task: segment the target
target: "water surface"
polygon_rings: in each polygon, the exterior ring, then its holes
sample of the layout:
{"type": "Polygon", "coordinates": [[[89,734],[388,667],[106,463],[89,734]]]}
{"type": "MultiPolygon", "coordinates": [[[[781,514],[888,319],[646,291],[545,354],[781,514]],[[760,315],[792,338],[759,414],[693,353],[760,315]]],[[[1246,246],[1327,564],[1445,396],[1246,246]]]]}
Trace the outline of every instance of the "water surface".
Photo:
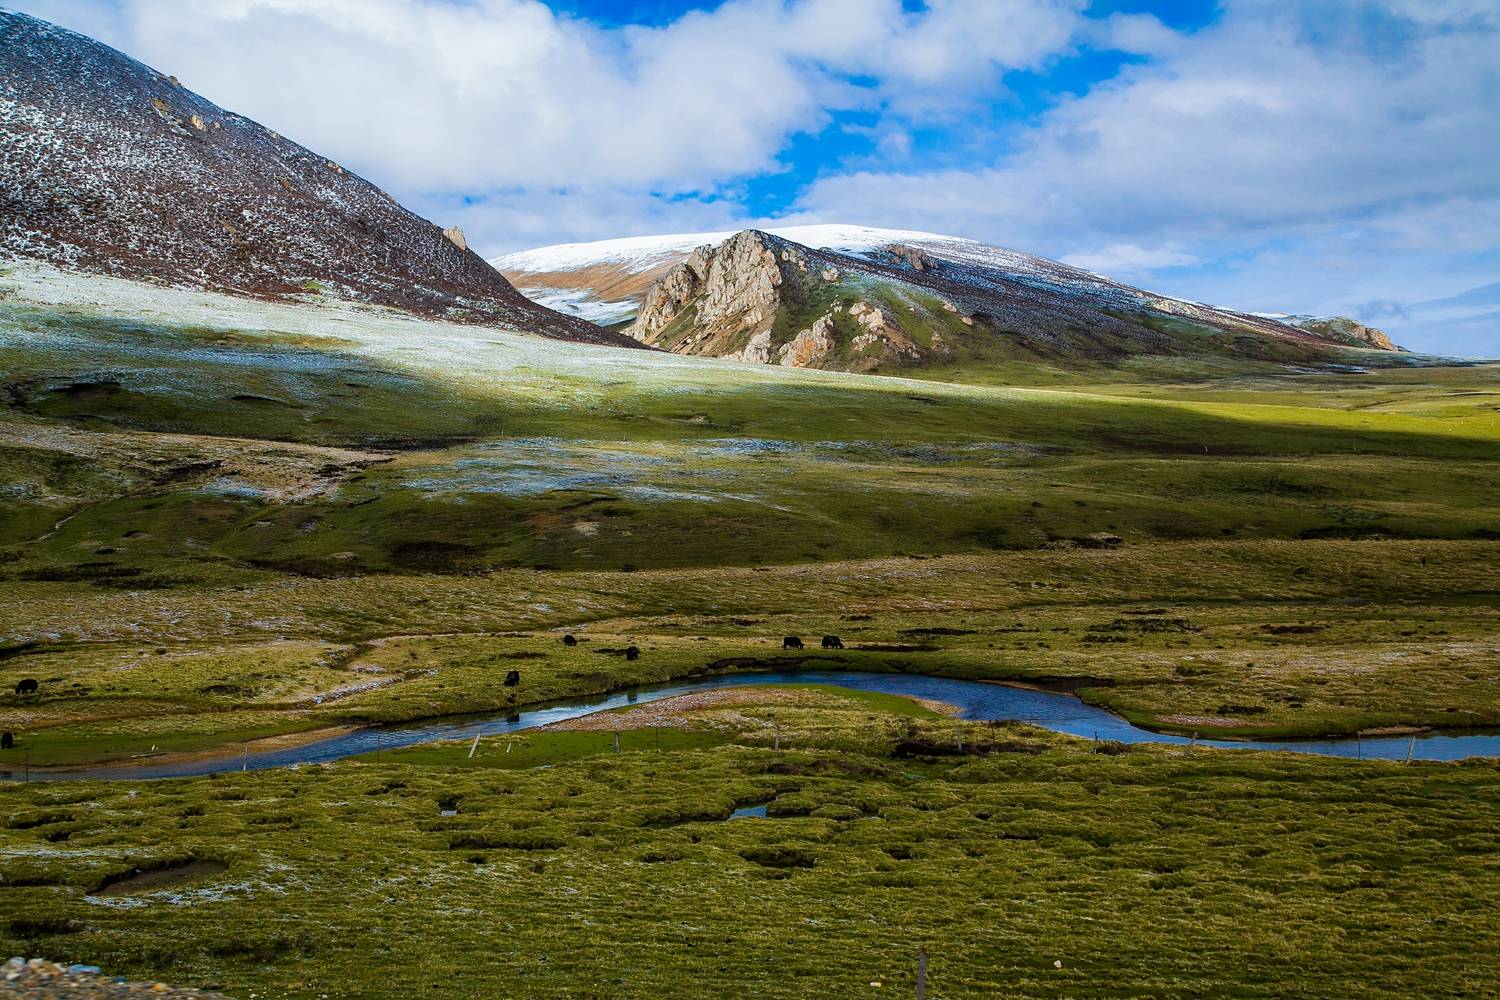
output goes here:
{"type": "MultiPolygon", "coordinates": [[[[350,756],[437,740],[472,739],[477,733],[489,736],[511,733],[627,705],[645,703],[702,690],[746,686],[819,684],[935,700],[957,707],[959,719],[1026,722],[1078,737],[1134,743],[1189,744],[1191,738],[1151,732],[1068,694],[1019,688],[994,683],[914,674],[840,671],[776,671],[693,678],[544,704],[515,711],[414,721],[358,730],[300,746],[231,757],[173,763],[108,766],[32,774],[32,780],[184,777],[240,769],[260,769],[331,761],[350,756]]],[[[1477,733],[1426,733],[1410,736],[1261,741],[1197,740],[1198,746],[1287,751],[1354,758],[1452,760],[1475,756],[1500,756],[1500,732],[1477,733]]],[[[21,779],[19,768],[3,777],[21,779]]]]}

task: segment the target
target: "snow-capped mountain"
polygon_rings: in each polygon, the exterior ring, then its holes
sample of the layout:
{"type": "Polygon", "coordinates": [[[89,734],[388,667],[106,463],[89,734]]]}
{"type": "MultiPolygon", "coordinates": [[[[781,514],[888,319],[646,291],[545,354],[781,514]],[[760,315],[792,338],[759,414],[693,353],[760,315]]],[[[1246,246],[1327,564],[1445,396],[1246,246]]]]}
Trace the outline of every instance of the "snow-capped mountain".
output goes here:
{"type": "Polygon", "coordinates": [[[697,353],[773,363],[857,370],[977,359],[1117,361],[1132,356],[1225,356],[1275,362],[1320,361],[1347,347],[1391,348],[1337,325],[1300,325],[1144,291],[1054,260],[952,236],[845,225],[824,225],[741,232],[668,235],[546,247],[502,256],[491,261],[527,295],[602,323],[632,322],[626,329],[642,342],[681,353],[697,353]]]}
{"type": "Polygon", "coordinates": [[[89,38],[26,15],[0,11],[0,257],[37,259],[85,271],[259,297],[324,295],[394,307],[431,316],[501,325],[571,340],[623,344],[628,340],[528,300],[466,246],[461,232],[443,229],[402,208],[391,196],[338,164],[191,92],[178,81],[89,38]]]}

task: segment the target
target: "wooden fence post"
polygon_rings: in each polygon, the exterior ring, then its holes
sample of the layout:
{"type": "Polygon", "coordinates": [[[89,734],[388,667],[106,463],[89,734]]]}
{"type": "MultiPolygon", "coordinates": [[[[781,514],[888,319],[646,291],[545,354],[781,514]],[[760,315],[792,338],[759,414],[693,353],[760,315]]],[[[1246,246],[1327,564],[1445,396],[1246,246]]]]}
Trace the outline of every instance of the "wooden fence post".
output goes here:
{"type": "Polygon", "coordinates": [[[918,964],[916,988],[916,1000],[925,1000],[926,994],[927,954],[925,946],[919,946],[918,957],[918,964]]]}

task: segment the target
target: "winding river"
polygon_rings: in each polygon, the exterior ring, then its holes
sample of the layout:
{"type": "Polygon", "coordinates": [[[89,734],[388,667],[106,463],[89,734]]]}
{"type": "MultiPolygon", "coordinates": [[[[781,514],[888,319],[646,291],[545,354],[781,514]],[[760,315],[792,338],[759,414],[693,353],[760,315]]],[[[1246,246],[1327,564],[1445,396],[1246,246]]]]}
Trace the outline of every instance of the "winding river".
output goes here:
{"type": "MultiPolygon", "coordinates": [[[[1012,687],[994,683],[913,674],[822,671],[777,671],[702,677],[537,705],[517,711],[431,719],[362,729],[290,748],[173,763],[113,765],[63,771],[31,772],[31,780],[152,778],[183,777],[239,769],[260,769],[330,761],[364,753],[432,741],[472,738],[477,732],[487,736],[511,733],[618,707],[649,702],[703,690],[752,685],[826,685],[935,700],[956,706],[962,719],[1022,721],[1083,738],[1188,745],[1190,738],[1151,732],[1067,694],[1012,687]]],[[[1245,749],[1277,750],[1356,758],[1454,760],[1475,756],[1500,756],[1500,732],[1453,734],[1435,732],[1406,736],[1268,741],[1197,740],[1198,745],[1245,749]]],[[[3,777],[21,779],[18,768],[3,777]]]]}

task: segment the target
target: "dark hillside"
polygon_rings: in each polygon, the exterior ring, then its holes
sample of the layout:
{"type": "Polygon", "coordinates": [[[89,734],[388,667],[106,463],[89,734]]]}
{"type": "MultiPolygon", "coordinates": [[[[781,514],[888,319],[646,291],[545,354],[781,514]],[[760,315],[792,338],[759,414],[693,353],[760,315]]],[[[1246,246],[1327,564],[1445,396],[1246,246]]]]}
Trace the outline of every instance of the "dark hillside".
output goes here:
{"type": "Polygon", "coordinates": [[[88,271],[258,297],[323,293],[444,318],[501,325],[575,341],[639,347],[634,341],[530,302],[453,234],[402,208],[390,195],[331,160],[202,98],[174,80],[94,40],[18,13],[0,12],[0,256],[27,257],[88,271]]]}

